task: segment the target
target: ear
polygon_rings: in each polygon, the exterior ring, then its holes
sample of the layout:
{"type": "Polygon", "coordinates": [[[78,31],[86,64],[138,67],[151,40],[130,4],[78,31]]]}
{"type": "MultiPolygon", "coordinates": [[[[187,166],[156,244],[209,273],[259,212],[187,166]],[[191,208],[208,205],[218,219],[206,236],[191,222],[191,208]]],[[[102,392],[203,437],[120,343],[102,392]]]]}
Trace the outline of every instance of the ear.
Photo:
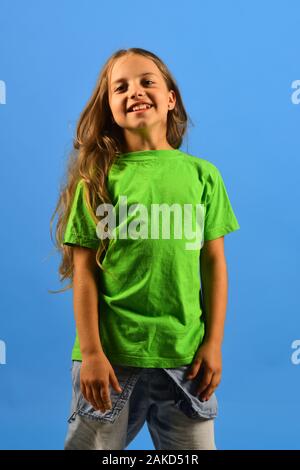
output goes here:
{"type": "Polygon", "coordinates": [[[172,90],[170,90],[169,93],[169,98],[168,109],[171,110],[175,108],[176,102],[176,95],[174,91],[172,90]]]}

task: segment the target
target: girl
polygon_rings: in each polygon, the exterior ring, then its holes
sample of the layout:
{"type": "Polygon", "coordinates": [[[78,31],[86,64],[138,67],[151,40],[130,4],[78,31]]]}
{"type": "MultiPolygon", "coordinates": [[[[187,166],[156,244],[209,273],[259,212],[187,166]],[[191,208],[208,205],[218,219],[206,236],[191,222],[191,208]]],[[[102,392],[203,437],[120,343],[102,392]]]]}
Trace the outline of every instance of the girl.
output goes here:
{"type": "Polygon", "coordinates": [[[146,421],[155,449],[216,449],[214,438],[214,419],[218,413],[215,392],[221,377],[221,351],[227,299],[227,271],[224,250],[224,235],[240,228],[231,206],[220,171],[210,162],[179,150],[187,125],[187,115],[176,83],[166,66],[155,54],[139,48],[116,51],[104,66],[94,91],[79,119],[74,147],[76,151],[68,166],[67,181],[62,190],[54,215],[59,212],[56,234],[57,245],[63,254],[59,270],[62,280],[70,277],[73,290],[76,336],[72,354],[72,401],[65,449],[126,449],[146,421]]]}

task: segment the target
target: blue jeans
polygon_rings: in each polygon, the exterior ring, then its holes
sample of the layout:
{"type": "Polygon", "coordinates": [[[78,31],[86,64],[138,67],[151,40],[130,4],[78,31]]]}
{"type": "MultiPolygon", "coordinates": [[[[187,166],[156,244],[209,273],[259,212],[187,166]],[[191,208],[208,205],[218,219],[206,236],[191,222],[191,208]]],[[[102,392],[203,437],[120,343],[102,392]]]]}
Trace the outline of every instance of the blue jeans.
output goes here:
{"type": "Polygon", "coordinates": [[[129,366],[112,365],[123,392],[118,394],[110,385],[110,393],[112,409],[103,412],[94,409],[92,405],[85,400],[80,390],[80,361],[73,361],[72,370],[72,393],[71,414],[64,446],[64,450],[124,450],[133,440],[146,422],[155,450],[188,450],[192,449],[211,450],[216,450],[214,438],[214,420],[217,410],[217,403],[214,395],[206,402],[201,402],[198,397],[193,394],[196,386],[195,380],[185,382],[184,388],[180,379],[189,366],[183,366],[176,369],[146,368],[141,368],[129,366]]]}

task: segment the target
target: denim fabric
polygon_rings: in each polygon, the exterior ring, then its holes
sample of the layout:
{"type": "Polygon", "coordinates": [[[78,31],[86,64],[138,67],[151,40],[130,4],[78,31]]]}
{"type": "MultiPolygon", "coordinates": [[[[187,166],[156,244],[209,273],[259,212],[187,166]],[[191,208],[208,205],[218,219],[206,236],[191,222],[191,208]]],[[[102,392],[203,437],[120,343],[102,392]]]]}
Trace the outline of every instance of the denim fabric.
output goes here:
{"type": "Polygon", "coordinates": [[[202,449],[215,450],[214,433],[214,418],[217,413],[217,402],[214,394],[207,402],[202,402],[195,394],[197,386],[196,380],[188,380],[184,378],[188,365],[176,368],[143,368],[128,366],[112,365],[123,392],[117,393],[110,385],[110,393],[112,409],[105,412],[95,410],[91,404],[85,400],[80,390],[80,373],[81,361],[73,361],[72,370],[73,391],[72,398],[71,412],[64,450],[84,450],[125,449],[135,437],[146,421],[155,449],[202,449]]]}
{"type": "Polygon", "coordinates": [[[72,421],[76,415],[86,416],[98,420],[103,421],[114,422],[123,408],[130,396],[138,380],[143,373],[156,370],[165,372],[171,379],[174,385],[174,398],[175,402],[174,406],[183,411],[185,415],[191,418],[195,418],[200,417],[209,419],[217,416],[218,408],[218,404],[214,392],[208,401],[202,402],[196,392],[199,381],[196,379],[189,380],[185,379],[186,371],[191,366],[187,365],[176,368],[164,368],[160,369],[152,368],[144,368],[129,366],[112,365],[122,390],[121,394],[117,392],[110,385],[110,393],[112,409],[104,412],[104,413],[99,410],[95,410],[91,404],[85,400],[80,390],[80,373],[81,361],[72,361],[72,376],[73,392],[71,408],[71,415],[68,422],[72,421]]]}

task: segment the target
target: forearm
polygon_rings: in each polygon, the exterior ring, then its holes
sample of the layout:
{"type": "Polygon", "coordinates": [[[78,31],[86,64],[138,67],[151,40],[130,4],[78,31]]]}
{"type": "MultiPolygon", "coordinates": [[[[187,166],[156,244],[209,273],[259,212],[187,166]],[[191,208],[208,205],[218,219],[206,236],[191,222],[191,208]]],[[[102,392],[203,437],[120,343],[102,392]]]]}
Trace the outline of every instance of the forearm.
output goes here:
{"type": "Polygon", "coordinates": [[[222,345],[226,312],[227,300],[228,280],[226,262],[224,255],[216,258],[201,261],[201,279],[206,325],[205,341],[210,341],[222,345]]]}
{"type": "Polygon", "coordinates": [[[98,303],[98,292],[96,279],[94,273],[89,269],[81,266],[80,269],[74,270],[73,285],[73,297],[74,313],[82,357],[86,357],[103,353],[99,332],[98,303]]]}

